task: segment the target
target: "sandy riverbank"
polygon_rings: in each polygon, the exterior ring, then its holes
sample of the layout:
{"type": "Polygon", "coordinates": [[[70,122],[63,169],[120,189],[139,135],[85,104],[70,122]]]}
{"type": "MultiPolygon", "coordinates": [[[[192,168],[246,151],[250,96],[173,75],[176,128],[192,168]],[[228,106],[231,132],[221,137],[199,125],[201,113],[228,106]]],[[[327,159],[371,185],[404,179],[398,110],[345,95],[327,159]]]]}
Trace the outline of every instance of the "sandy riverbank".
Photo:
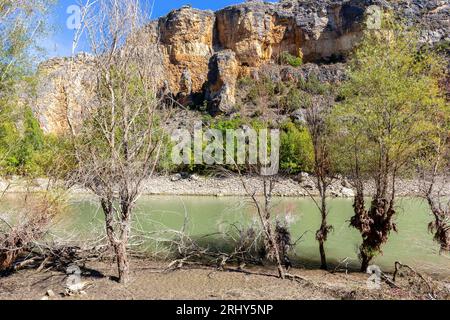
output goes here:
{"type": "Polygon", "coordinates": [[[360,273],[349,273],[343,272],[333,273],[317,270],[294,269],[289,272],[303,278],[299,280],[282,280],[276,277],[273,268],[253,267],[245,270],[249,273],[221,271],[211,268],[202,267],[187,269],[164,273],[165,263],[142,260],[133,260],[132,265],[131,281],[128,285],[123,286],[110,279],[111,275],[115,275],[116,269],[112,263],[98,262],[90,262],[84,270],[82,280],[91,283],[85,295],[68,297],[64,296],[66,275],[58,271],[37,272],[33,270],[23,270],[9,276],[0,278],[0,300],[9,299],[21,299],[32,300],[47,299],[51,300],[72,299],[102,300],[109,299],[142,299],[146,300],[159,299],[219,299],[223,300],[276,299],[292,300],[369,299],[426,299],[426,293],[415,290],[404,280],[400,279],[398,288],[394,288],[383,282],[380,289],[372,290],[368,289],[367,284],[368,275],[360,273]],[[53,294],[49,298],[45,295],[50,289],[53,294]]]}

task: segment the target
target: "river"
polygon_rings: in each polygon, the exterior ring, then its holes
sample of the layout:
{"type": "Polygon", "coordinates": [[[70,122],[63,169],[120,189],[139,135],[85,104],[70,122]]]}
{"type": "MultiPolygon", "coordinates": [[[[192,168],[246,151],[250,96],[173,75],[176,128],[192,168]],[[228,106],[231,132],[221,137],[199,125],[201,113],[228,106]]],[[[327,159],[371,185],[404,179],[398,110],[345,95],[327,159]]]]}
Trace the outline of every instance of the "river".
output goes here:
{"type": "MultiPolygon", "coordinates": [[[[146,196],[141,198],[137,206],[134,224],[136,228],[150,233],[156,230],[180,230],[188,216],[187,232],[194,238],[198,238],[221,231],[231,224],[247,225],[257,220],[255,212],[248,200],[241,198],[154,196],[146,196]]],[[[397,217],[398,233],[393,232],[383,249],[383,253],[373,261],[385,271],[392,271],[396,260],[410,265],[438,278],[450,278],[450,256],[446,254],[440,255],[438,246],[427,229],[428,223],[432,220],[427,205],[421,199],[403,198],[397,202],[397,217]]],[[[313,201],[307,198],[276,198],[274,202],[273,215],[280,217],[289,216],[291,234],[294,240],[303,235],[292,253],[293,259],[302,266],[314,268],[319,266],[320,259],[317,242],[315,240],[315,232],[320,224],[320,217],[313,201]]],[[[361,241],[358,231],[349,227],[349,220],[352,214],[352,201],[345,199],[334,199],[329,202],[330,209],[329,222],[334,228],[326,244],[326,250],[330,264],[335,265],[347,258],[349,270],[358,268],[358,247],[361,241]]],[[[81,238],[91,238],[103,228],[103,218],[101,210],[93,199],[79,198],[72,201],[67,212],[57,220],[51,231],[61,236],[67,236],[81,238]]],[[[207,237],[203,241],[211,241],[210,246],[221,246],[221,236],[207,237]]],[[[154,243],[151,250],[156,248],[154,243]]]]}

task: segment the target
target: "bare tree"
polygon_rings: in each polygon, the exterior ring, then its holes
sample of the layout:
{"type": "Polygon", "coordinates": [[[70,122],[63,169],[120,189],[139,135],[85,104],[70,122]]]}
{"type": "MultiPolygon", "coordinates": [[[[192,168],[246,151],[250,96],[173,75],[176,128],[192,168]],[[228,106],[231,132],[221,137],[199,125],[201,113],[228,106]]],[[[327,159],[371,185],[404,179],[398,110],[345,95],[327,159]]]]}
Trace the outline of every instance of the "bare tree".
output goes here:
{"type": "Polygon", "coordinates": [[[321,269],[327,270],[328,268],[325,249],[324,245],[327,240],[329,232],[332,231],[332,226],[328,225],[327,221],[328,213],[327,200],[328,190],[333,181],[333,177],[328,138],[330,138],[327,132],[326,118],[327,116],[323,107],[317,106],[313,106],[306,110],[306,123],[312,139],[314,154],[314,165],[315,183],[320,195],[320,203],[310,194],[310,195],[321,214],[321,225],[319,229],[316,233],[316,239],[319,243],[319,248],[321,260],[321,269]]]}
{"type": "Polygon", "coordinates": [[[241,180],[244,188],[247,194],[251,199],[256,209],[261,226],[263,230],[265,250],[266,252],[266,257],[276,263],[278,272],[280,278],[285,279],[286,275],[286,270],[283,266],[283,261],[286,257],[284,254],[282,257],[282,253],[285,252],[284,244],[276,228],[273,224],[272,207],[273,192],[276,182],[276,176],[268,176],[266,177],[262,177],[263,193],[263,198],[259,199],[255,190],[250,190],[244,180],[241,180]]]}
{"type": "MultiPolygon", "coordinates": [[[[289,230],[277,221],[274,221],[273,212],[273,192],[279,177],[278,168],[278,162],[276,165],[276,169],[267,167],[267,153],[269,146],[269,140],[263,138],[259,145],[259,161],[255,164],[245,164],[245,170],[247,175],[255,175],[260,177],[262,188],[262,197],[255,188],[252,189],[246,182],[242,174],[241,168],[238,164],[234,164],[237,171],[246,194],[250,198],[252,203],[256,210],[262,231],[264,242],[264,249],[266,258],[276,264],[279,277],[285,279],[288,275],[286,269],[290,268],[290,262],[287,253],[288,249],[291,245],[289,230]],[[262,152],[261,148],[265,148],[266,152],[262,152]]],[[[271,137],[271,153],[277,155],[279,151],[279,142],[274,135],[271,137]]],[[[278,160],[277,156],[275,160],[271,155],[271,163],[272,167],[278,160]]]]}
{"type": "Polygon", "coordinates": [[[93,66],[95,77],[95,87],[91,98],[82,107],[82,119],[75,119],[68,115],[66,118],[71,132],[78,172],[72,178],[77,183],[89,189],[98,197],[105,216],[106,232],[117,261],[119,282],[126,284],[129,279],[129,261],[127,255],[127,245],[130,234],[133,209],[141,194],[142,185],[155,171],[163,145],[162,133],[158,125],[158,117],[162,117],[166,114],[162,103],[158,96],[158,84],[162,75],[162,67],[157,42],[141,44],[136,39],[137,35],[144,30],[147,21],[143,16],[141,0],[120,1],[114,0],[99,0],[84,14],[83,27],[87,32],[90,47],[94,55],[93,66]]]}

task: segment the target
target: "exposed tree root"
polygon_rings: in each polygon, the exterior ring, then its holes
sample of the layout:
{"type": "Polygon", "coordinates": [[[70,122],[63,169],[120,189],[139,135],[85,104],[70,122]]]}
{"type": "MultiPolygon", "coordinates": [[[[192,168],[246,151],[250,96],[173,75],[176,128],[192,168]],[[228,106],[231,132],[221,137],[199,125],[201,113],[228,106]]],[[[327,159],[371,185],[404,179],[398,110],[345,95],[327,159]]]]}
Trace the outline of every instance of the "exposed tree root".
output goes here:
{"type": "Polygon", "coordinates": [[[393,281],[398,286],[403,289],[413,292],[424,297],[425,298],[434,300],[441,299],[450,299],[450,293],[448,289],[444,287],[439,283],[425,276],[408,265],[397,262],[395,264],[395,271],[393,277],[393,281]]]}

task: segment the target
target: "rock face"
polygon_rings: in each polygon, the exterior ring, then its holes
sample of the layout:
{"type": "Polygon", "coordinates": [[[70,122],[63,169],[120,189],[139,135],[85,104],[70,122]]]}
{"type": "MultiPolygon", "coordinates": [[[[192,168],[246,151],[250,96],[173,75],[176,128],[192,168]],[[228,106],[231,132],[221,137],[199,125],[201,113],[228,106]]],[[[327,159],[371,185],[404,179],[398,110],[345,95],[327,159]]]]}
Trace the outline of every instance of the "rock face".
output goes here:
{"type": "MultiPolygon", "coordinates": [[[[253,75],[264,65],[279,62],[280,53],[288,52],[295,56],[302,56],[305,63],[336,59],[350,51],[360,39],[365,26],[365,18],[370,6],[377,5],[383,8],[390,8],[406,17],[409,22],[420,23],[424,41],[432,43],[448,39],[450,26],[449,18],[450,14],[448,0],[400,0],[393,2],[381,0],[282,0],[277,3],[267,3],[259,1],[251,1],[241,4],[230,6],[216,12],[199,10],[186,6],[167,15],[151,23],[138,41],[140,45],[158,40],[166,77],[163,85],[165,93],[169,93],[183,105],[202,104],[206,99],[211,113],[228,112],[233,108],[236,82],[239,77],[253,75]]],[[[62,109],[64,100],[72,94],[73,113],[80,112],[81,101],[75,97],[85,90],[90,91],[88,57],[81,57],[77,79],[68,79],[64,77],[67,60],[61,59],[53,60],[41,65],[41,70],[47,75],[44,93],[39,96],[36,109],[40,112],[39,118],[47,133],[62,130],[58,116],[58,109],[62,109]],[[62,85],[66,81],[72,81],[70,86],[62,85]]],[[[289,72],[285,77],[293,77],[295,73],[289,72]]]]}
{"type": "Polygon", "coordinates": [[[60,134],[69,130],[67,116],[75,126],[79,117],[83,115],[83,107],[92,93],[95,83],[92,67],[94,57],[85,54],[81,54],[74,59],[74,63],[70,64],[73,69],[69,71],[69,59],[53,59],[44,63],[39,66],[39,86],[36,91],[37,93],[37,99],[33,109],[43,129],[47,133],[51,133],[60,134]]]}
{"type": "Polygon", "coordinates": [[[370,3],[369,1],[349,1],[330,5],[327,1],[283,1],[277,4],[252,2],[226,8],[216,13],[219,46],[235,51],[238,59],[243,66],[257,67],[266,62],[277,58],[281,53],[285,51],[297,56],[301,53],[306,61],[311,61],[346,52],[352,48],[361,35],[365,9],[370,3]]]}
{"type": "Polygon", "coordinates": [[[189,8],[183,8],[172,12],[158,21],[158,29],[160,42],[166,70],[171,91],[176,94],[180,93],[189,94],[202,91],[202,88],[207,79],[209,67],[209,62],[214,52],[213,47],[213,40],[215,20],[215,14],[211,11],[205,11],[189,8]]]}
{"type": "Polygon", "coordinates": [[[234,52],[230,50],[225,50],[217,53],[212,57],[209,65],[208,82],[209,85],[207,89],[205,98],[210,102],[212,106],[210,109],[211,113],[227,112],[231,110],[235,104],[235,89],[239,71],[239,63],[234,52]]]}

